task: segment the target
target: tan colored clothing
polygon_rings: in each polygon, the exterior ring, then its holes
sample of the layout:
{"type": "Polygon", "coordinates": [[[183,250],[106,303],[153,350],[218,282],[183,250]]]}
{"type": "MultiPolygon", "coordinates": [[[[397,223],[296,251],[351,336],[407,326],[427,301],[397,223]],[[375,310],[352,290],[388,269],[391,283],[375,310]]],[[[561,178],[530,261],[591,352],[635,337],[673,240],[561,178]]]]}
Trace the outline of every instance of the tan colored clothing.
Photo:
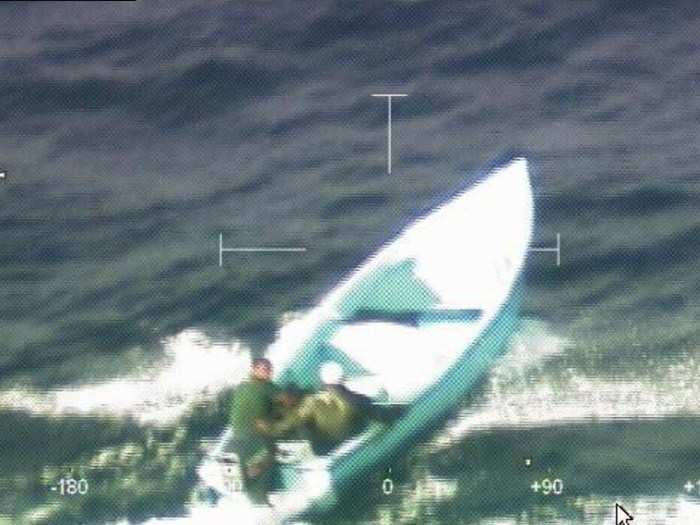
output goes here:
{"type": "Polygon", "coordinates": [[[340,442],[352,434],[359,416],[358,411],[348,400],[335,390],[327,389],[308,396],[286,417],[281,421],[272,425],[272,434],[278,436],[302,427],[306,425],[310,427],[315,435],[320,439],[336,442],[340,442]]]}

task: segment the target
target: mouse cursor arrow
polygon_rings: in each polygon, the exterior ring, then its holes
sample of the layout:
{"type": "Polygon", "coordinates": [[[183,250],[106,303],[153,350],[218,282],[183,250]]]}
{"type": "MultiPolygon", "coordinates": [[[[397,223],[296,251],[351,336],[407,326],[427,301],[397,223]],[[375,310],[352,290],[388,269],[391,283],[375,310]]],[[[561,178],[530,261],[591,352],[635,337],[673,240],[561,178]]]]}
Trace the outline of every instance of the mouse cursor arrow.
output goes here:
{"type": "Polygon", "coordinates": [[[616,503],[615,508],[615,525],[630,525],[630,521],[634,519],[632,515],[627,512],[619,503],[616,503]]]}

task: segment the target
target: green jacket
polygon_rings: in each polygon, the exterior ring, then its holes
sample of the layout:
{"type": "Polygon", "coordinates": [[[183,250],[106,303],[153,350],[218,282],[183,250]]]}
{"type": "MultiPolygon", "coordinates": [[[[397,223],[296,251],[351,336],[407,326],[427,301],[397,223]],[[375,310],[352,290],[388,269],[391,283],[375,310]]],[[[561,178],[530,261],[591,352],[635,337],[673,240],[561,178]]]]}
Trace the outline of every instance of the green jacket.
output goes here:
{"type": "Polygon", "coordinates": [[[269,422],[274,415],[275,407],[275,399],[280,389],[272,382],[250,379],[239,386],[234,392],[230,415],[230,424],[236,436],[259,435],[259,431],[255,427],[255,421],[260,419],[269,422]]]}

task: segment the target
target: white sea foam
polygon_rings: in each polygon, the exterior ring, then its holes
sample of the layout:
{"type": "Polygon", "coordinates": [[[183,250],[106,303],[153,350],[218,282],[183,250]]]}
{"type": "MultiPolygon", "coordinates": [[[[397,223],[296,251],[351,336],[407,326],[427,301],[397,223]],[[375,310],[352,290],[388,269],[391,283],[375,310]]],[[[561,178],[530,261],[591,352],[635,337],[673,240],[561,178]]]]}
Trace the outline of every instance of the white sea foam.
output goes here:
{"type": "Polygon", "coordinates": [[[440,448],[460,441],[469,434],[496,428],[538,427],[562,424],[629,419],[649,419],[674,416],[700,416],[700,356],[689,354],[680,359],[655,366],[653,374],[644,368],[628,370],[620,369],[617,377],[593,377],[572,366],[563,365],[565,358],[553,363],[551,358],[565,354],[570,345],[567,341],[554,335],[541,323],[528,322],[514,340],[512,349],[490,373],[483,395],[459,413],[435,441],[434,445],[440,448]]]}
{"type": "MultiPolygon", "coordinates": [[[[660,497],[652,496],[631,497],[627,496],[589,496],[572,498],[567,504],[567,509],[561,513],[556,511],[555,507],[547,505],[534,505],[523,510],[516,516],[492,516],[487,518],[453,521],[454,525],[529,525],[535,523],[539,525],[606,525],[614,522],[616,503],[621,503],[626,511],[634,517],[634,522],[652,525],[686,525],[700,522],[700,500],[681,495],[660,497]],[[559,516],[565,513],[568,517],[559,516]]],[[[361,522],[361,525],[399,525],[417,523],[426,513],[435,515],[433,505],[441,499],[423,492],[417,495],[415,490],[401,500],[400,504],[380,505],[377,509],[376,516],[366,521],[361,522]]],[[[450,482],[443,479],[442,484],[450,482]]]]}
{"type": "MultiPolygon", "coordinates": [[[[700,501],[686,496],[642,497],[608,497],[590,496],[576,498],[571,501],[567,513],[579,515],[577,518],[565,518],[557,515],[552,508],[535,506],[521,512],[516,516],[505,516],[484,518],[473,521],[456,522],[456,525],[524,525],[536,522],[541,525],[605,525],[614,521],[615,502],[622,502],[626,510],[634,516],[634,521],[647,524],[686,525],[700,522],[700,501]]],[[[196,507],[191,509],[188,516],[176,518],[153,518],[138,525],[226,525],[233,523],[240,525],[269,525],[277,522],[261,520],[252,514],[241,513],[239,509],[221,504],[215,507],[196,507]]],[[[369,519],[361,522],[361,525],[397,525],[415,523],[418,516],[422,515],[423,511],[441,498],[433,498],[424,494],[419,498],[405,498],[401,504],[381,505],[377,507],[376,514],[369,519]]],[[[131,522],[124,520],[110,525],[137,525],[131,522]]]]}
{"type": "MultiPolygon", "coordinates": [[[[215,506],[200,504],[191,506],[186,516],[166,518],[153,518],[143,522],[138,522],[138,525],[229,525],[233,524],[240,525],[281,525],[282,521],[273,515],[269,508],[256,507],[240,502],[234,502],[223,500],[215,506]]],[[[109,525],[137,525],[127,520],[123,520],[109,525]]],[[[290,524],[289,525],[303,525],[302,523],[290,524]]]]}
{"type": "Polygon", "coordinates": [[[155,364],[133,372],[128,375],[98,383],[63,387],[46,391],[19,388],[0,392],[0,407],[44,415],[98,415],[114,417],[131,417],[142,423],[157,424],[170,424],[189,411],[194,404],[211,399],[223,389],[236,384],[247,374],[250,358],[249,350],[240,342],[221,343],[212,340],[197,330],[190,329],[164,340],[164,358],[155,364]]]}
{"type": "Polygon", "coordinates": [[[587,497],[579,498],[571,503],[572,508],[579,511],[581,515],[579,519],[555,518],[533,516],[534,512],[525,512],[521,517],[495,518],[483,519],[476,522],[471,522],[470,525],[522,525],[534,522],[532,518],[537,517],[537,523],[544,525],[607,525],[615,522],[615,502],[623,502],[624,507],[634,518],[633,523],[642,523],[652,525],[686,525],[700,522],[700,501],[683,496],[675,497],[644,497],[632,498],[628,497],[614,498],[587,497]]]}
{"type": "MultiPolygon", "coordinates": [[[[562,365],[572,345],[539,322],[525,321],[509,352],[490,373],[484,392],[450,424],[430,446],[438,450],[475,433],[495,428],[543,426],[587,421],[644,418],[700,414],[700,387],[695,380],[700,374],[700,361],[695,357],[656,368],[653,376],[626,377],[617,381],[587,376],[580,370],[562,365]]],[[[222,389],[236,384],[245,376],[250,357],[249,352],[239,343],[223,344],[214,342],[199,332],[188,330],[164,342],[165,358],[158,368],[152,367],[126,377],[98,384],[43,393],[29,392],[4,392],[0,394],[0,405],[48,414],[97,413],[132,416],[141,421],[162,423],[176,419],[194,403],[213,396],[222,389]]],[[[700,503],[687,497],[645,498],[625,499],[626,506],[641,522],[679,525],[699,521],[700,503]]],[[[247,524],[276,523],[273,518],[261,520],[258,511],[224,501],[215,506],[196,504],[190,507],[186,516],[175,518],[153,518],[139,525],[186,525],[238,523],[247,524]]],[[[392,523],[410,523],[416,507],[428,506],[442,499],[428,490],[416,496],[406,491],[402,504],[390,508],[378,507],[376,516],[366,523],[381,523],[390,517],[392,523]]],[[[571,520],[556,519],[557,525],[596,525],[610,522],[614,499],[583,497],[572,503],[584,518],[571,520]]],[[[480,525],[521,525],[534,516],[536,508],[526,510],[518,517],[489,518],[476,522],[480,525]]],[[[112,525],[133,525],[126,520],[112,525]]]]}

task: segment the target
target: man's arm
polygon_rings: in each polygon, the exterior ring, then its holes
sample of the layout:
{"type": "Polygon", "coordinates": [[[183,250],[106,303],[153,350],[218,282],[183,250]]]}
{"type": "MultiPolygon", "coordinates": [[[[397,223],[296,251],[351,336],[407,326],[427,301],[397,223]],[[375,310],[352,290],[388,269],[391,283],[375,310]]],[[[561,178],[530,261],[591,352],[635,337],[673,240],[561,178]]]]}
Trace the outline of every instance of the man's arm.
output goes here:
{"type": "Polygon", "coordinates": [[[312,412],[313,401],[309,399],[305,399],[299,406],[294,409],[285,417],[281,420],[276,422],[260,421],[256,422],[256,426],[260,432],[270,437],[277,438],[294,430],[302,427],[309,418],[312,412]]]}

